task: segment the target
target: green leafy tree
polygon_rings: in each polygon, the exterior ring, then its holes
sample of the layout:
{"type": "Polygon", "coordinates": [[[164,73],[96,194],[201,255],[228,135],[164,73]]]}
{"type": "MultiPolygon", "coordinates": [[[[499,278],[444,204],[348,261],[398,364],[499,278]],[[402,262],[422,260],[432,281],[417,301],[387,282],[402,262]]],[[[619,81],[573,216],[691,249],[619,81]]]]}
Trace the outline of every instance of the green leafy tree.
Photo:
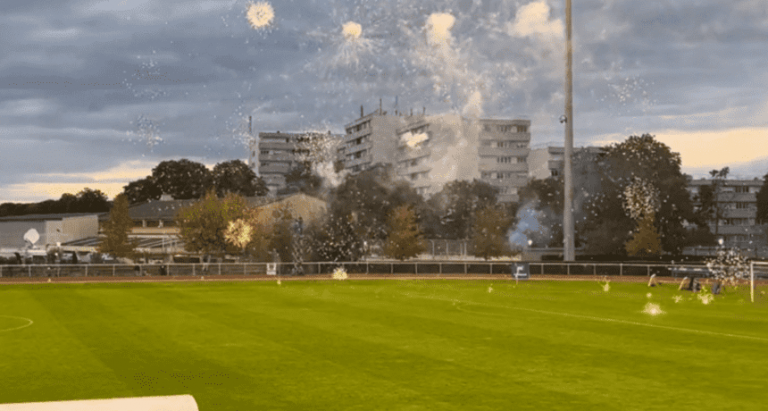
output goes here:
{"type": "Polygon", "coordinates": [[[314,258],[318,261],[357,261],[364,255],[365,249],[365,240],[360,236],[358,227],[352,215],[348,214],[336,214],[330,213],[322,223],[314,223],[309,226],[307,234],[310,239],[314,253],[314,258]]]}
{"type": "Polygon", "coordinates": [[[680,170],[681,162],[679,154],[673,153],[669,147],[655,140],[653,136],[646,134],[642,136],[631,136],[623,142],[605,147],[597,162],[597,170],[599,181],[599,189],[592,192],[582,205],[584,214],[577,228],[588,252],[618,255],[626,252],[625,246],[635,225],[634,221],[624,212],[622,204],[623,199],[622,190],[636,178],[640,178],[649,183],[659,191],[660,208],[655,216],[659,232],[662,249],[677,255],[689,241],[689,232],[685,227],[684,223],[697,220],[690,197],[686,189],[687,180],[680,170]]]}
{"type": "Polygon", "coordinates": [[[445,184],[441,191],[432,196],[427,203],[429,208],[433,210],[426,224],[429,232],[439,238],[454,239],[468,239],[471,234],[475,212],[480,209],[496,205],[498,190],[492,186],[479,180],[469,181],[455,181],[445,184]]]}
{"type": "Polygon", "coordinates": [[[243,197],[235,194],[228,194],[223,198],[219,198],[212,189],[202,199],[187,207],[181,208],[176,216],[176,223],[179,230],[179,237],[184,241],[186,250],[190,252],[202,253],[209,256],[214,255],[222,256],[226,253],[228,245],[225,234],[230,222],[246,217],[247,203],[243,197]]]}
{"type": "Polygon", "coordinates": [[[131,182],[123,188],[123,192],[126,196],[130,204],[142,203],[151,200],[158,200],[162,194],[162,190],[158,186],[152,176],[147,176],[145,178],[131,182]]]}
{"type": "Polygon", "coordinates": [[[77,212],[105,212],[110,210],[110,203],[107,196],[104,193],[97,189],[93,190],[89,188],[85,188],[76,194],[76,204],[75,208],[77,212]]]}
{"type": "Polygon", "coordinates": [[[299,192],[315,196],[318,196],[322,190],[322,178],[317,175],[313,172],[310,164],[306,162],[301,162],[285,176],[286,184],[286,188],[281,190],[279,194],[289,194],[299,192]]]}
{"type": "Polygon", "coordinates": [[[104,253],[121,258],[133,258],[136,243],[129,238],[129,234],[133,226],[133,222],[129,215],[129,206],[127,197],[123,194],[120,194],[115,197],[112,208],[109,213],[109,220],[104,223],[103,229],[105,236],[101,241],[98,248],[100,253],[104,253]]]}
{"type": "Polygon", "coordinates": [[[330,192],[329,199],[329,214],[335,217],[331,224],[346,227],[347,223],[340,223],[346,220],[354,228],[357,237],[366,241],[383,241],[387,235],[387,220],[392,210],[400,205],[411,205],[417,212],[417,219],[419,218],[418,211],[424,209],[424,200],[411,186],[404,182],[395,181],[392,176],[392,169],[386,168],[367,170],[357,175],[348,175],[341,184],[330,192]]]}
{"type": "Polygon", "coordinates": [[[388,220],[388,235],[383,250],[386,255],[399,260],[403,260],[414,257],[426,250],[426,246],[413,209],[404,205],[398,207],[393,210],[388,220]]]}
{"type": "Polygon", "coordinates": [[[488,260],[492,257],[497,257],[511,254],[507,233],[512,222],[512,220],[501,207],[493,206],[488,206],[476,211],[474,221],[472,240],[475,255],[488,260]]]}
{"type": "Polygon", "coordinates": [[[174,199],[197,199],[203,196],[212,184],[212,179],[211,172],[205,165],[185,159],[179,160],[170,160],[159,163],[152,171],[152,179],[162,193],[170,194],[174,199]]]}
{"type": "Polygon", "coordinates": [[[625,248],[628,255],[634,257],[652,257],[660,255],[661,251],[661,245],[659,235],[654,223],[654,216],[651,214],[642,217],[635,232],[633,234],[631,239],[625,244],[625,248]]]}
{"type": "Polygon", "coordinates": [[[240,160],[233,160],[216,164],[213,169],[211,176],[213,184],[218,195],[222,196],[227,193],[235,193],[247,197],[267,195],[268,189],[263,179],[257,176],[253,170],[240,160]]]}
{"type": "Polygon", "coordinates": [[[763,224],[768,224],[768,173],[763,178],[763,183],[761,188],[757,194],[757,214],[756,219],[758,223],[763,224]]]}

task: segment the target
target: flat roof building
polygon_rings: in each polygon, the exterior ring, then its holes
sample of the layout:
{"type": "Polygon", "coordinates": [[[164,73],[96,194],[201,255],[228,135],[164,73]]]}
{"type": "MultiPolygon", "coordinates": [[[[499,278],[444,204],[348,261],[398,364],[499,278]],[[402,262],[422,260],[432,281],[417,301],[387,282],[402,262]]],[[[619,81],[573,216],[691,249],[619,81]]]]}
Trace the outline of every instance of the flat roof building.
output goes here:
{"type": "Polygon", "coordinates": [[[499,189],[499,202],[518,202],[518,190],[527,184],[528,165],[527,161],[530,139],[530,120],[467,119],[455,114],[433,116],[420,115],[405,117],[406,124],[397,130],[397,151],[394,159],[396,172],[399,177],[412,183],[418,193],[427,196],[439,192],[444,184],[452,181],[479,179],[499,189]]]}
{"type": "MultiPolygon", "coordinates": [[[[760,179],[749,180],[739,179],[725,179],[720,181],[720,185],[717,196],[717,206],[721,211],[721,218],[708,221],[711,232],[724,240],[724,245],[728,247],[736,247],[747,250],[768,247],[768,242],[766,238],[766,226],[757,224],[756,220],[757,214],[757,194],[760,190],[764,181],[760,179]]],[[[713,179],[690,179],[687,187],[695,206],[699,208],[698,197],[702,186],[713,184],[713,179]]]]}
{"type": "Polygon", "coordinates": [[[253,139],[250,143],[250,155],[249,164],[265,182],[270,191],[271,196],[277,195],[277,191],[286,187],[286,177],[308,154],[308,147],[313,139],[341,139],[340,135],[334,135],[329,131],[325,133],[284,133],[278,132],[260,132],[258,140],[253,139]]]}

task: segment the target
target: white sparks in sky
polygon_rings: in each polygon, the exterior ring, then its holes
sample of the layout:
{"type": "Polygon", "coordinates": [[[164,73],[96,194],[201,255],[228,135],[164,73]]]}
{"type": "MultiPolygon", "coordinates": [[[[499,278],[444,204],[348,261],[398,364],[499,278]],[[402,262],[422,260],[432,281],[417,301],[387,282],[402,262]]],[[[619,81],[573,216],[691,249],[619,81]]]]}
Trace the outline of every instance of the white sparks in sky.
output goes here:
{"type": "Polygon", "coordinates": [[[350,21],[342,25],[342,32],[344,36],[347,41],[355,41],[361,38],[362,33],[362,29],[361,25],[352,21],[350,21]]]}
{"type": "Polygon", "coordinates": [[[429,16],[426,25],[427,43],[433,46],[447,46],[451,44],[452,38],[450,31],[455,22],[455,17],[450,14],[444,13],[434,13],[429,16]]]}
{"type": "Polygon", "coordinates": [[[249,3],[247,8],[246,15],[248,21],[252,28],[257,29],[263,28],[271,24],[275,16],[272,6],[266,2],[260,2],[256,3],[249,3]]]}

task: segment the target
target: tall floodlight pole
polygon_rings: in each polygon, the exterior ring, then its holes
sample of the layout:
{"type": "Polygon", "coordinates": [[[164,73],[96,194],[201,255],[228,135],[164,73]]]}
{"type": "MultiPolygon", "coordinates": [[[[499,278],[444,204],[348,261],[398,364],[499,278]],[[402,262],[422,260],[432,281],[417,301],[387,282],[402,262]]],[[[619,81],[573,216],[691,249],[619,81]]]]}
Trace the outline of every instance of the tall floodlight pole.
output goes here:
{"type": "Polygon", "coordinates": [[[563,216],[564,252],[563,256],[565,261],[575,261],[575,256],[574,223],[573,212],[573,181],[572,166],[573,144],[573,105],[572,54],[572,30],[571,7],[571,0],[566,0],[566,70],[565,93],[565,133],[564,156],[564,211],[563,216]]]}

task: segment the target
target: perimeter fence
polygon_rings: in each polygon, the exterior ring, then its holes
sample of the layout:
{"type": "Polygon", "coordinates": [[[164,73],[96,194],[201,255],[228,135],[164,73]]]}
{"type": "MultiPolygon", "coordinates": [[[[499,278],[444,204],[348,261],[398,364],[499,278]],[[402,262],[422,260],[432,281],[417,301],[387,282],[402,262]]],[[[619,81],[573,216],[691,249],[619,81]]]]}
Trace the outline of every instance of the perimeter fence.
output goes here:
{"type": "MultiPolygon", "coordinates": [[[[338,268],[343,268],[348,274],[375,275],[480,275],[512,275],[514,264],[528,264],[528,271],[533,276],[542,275],[649,276],[681,278],[686,277],[708,277],[709,273],[705,265],[683,264],[670,264],[557,262],[504,262],[464,261],[422,261],[400,262],[362,261],[364,262],[306,262],[300,265],[305,276],[332,274],[338,268]]],[[[0,265],[0,278],[65,277],[131,277],[154,276],[266,276],[271,271],[278,275],[295,275],[293,263],[168,263],[166,264],[82,264],[38,265],[0,265]]],[[[755,279],[768,279],[768,266],[759,266],[755,265],[755,279]]]]}

